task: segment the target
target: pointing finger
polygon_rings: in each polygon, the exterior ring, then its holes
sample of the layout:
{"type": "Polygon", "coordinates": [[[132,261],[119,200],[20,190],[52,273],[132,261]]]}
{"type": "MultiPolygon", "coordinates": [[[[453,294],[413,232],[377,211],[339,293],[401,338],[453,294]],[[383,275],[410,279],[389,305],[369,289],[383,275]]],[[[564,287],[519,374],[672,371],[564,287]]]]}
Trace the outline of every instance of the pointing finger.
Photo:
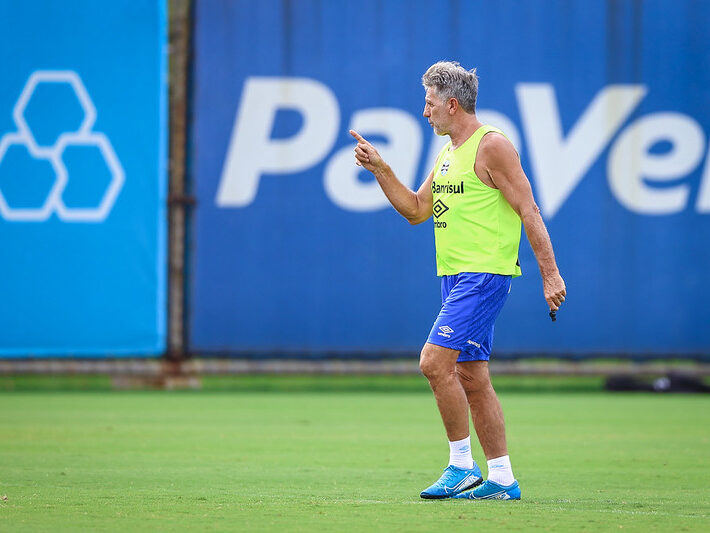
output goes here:
{"type": "Polygon", "coordinates": [[[349,130],[349,132],[354,138],[360,142],[365,143],[367,142],[360,134],[353,130],[349,130]]]}

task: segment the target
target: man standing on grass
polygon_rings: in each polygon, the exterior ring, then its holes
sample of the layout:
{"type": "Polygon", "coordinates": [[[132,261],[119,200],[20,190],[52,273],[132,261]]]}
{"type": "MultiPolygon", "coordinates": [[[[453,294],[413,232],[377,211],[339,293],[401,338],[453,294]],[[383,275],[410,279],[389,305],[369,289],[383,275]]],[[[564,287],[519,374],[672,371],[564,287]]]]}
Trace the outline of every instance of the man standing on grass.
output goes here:
{"type": "Polygon", "coordinates": [[[356,163],[373,173],[392,206],[412,224],[418,224],[434,216],[437,274],[442,277],[442,307],[420,355],[420,367],[432,388],[448,437],[450,449],[449,464],[440,479],[421,493],[421,498],[520,499],[521,491],[513,475],[506,442],[503,413],[489,376],[488,365],[495,321],[510,291],[511,279],[521,274],[518,257],[522,220],[541,272],[545,298],[551,311],[556,311],[565,299],[566,288],[555,261],[552,245],[515,148],[499,129],[481,123],[475,115],[478,81],[475,70],[467,71],[455,62],[438,62],[429,68],[422,79],[426,92],[424,114],[437,135],[448,135],[451,139],[439,154],[434,168],[416,193],[402,184],[374,147],[355,131],[349,131],[358,142],[355,151],[356,163]],[[488,479],[483,483],[482,474],[471,454],[468,412],[469,406],[477,435],[488,462],[488,479]]]}

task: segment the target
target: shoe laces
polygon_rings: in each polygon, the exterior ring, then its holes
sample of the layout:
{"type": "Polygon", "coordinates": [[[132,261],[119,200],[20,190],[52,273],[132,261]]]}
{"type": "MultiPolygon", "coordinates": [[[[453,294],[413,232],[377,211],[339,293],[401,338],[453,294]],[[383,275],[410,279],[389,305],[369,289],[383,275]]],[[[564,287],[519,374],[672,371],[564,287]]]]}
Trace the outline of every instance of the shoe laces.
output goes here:
{"type": "Polygon", "coordinates": [[[452,482],[456,481],[456,472],[454,465],[450,465],[445,468],[445,469],[442,476],[442,481],[446,483],[452,482]]]}

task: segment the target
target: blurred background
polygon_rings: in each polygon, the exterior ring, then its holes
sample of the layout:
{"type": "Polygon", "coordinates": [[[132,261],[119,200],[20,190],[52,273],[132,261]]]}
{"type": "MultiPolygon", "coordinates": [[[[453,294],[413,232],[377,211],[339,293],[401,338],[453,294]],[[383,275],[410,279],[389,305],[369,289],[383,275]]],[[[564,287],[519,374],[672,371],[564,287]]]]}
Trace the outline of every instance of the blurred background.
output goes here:
{"type": "Polygon", "coordinates": [[[549,231],[569,295],[554,324],[550,321],[534,256],[523,234],[520,259],[523,270],[496,325],[494,372],[520,374],[644,374],[662,377],[678,371],[703,378],[710,362],[710,246],[710,32],[710,3],[690,0],[556,1],[552,0],[484,1],[169,0],[33,2],[0,2],[0,41],[4,53],[0,90],[0,372],[6,376],[88,374],[111,376],[115,385],[198,386],[203,375],[255,373],[417,373],[417,356],[440,306],[431,221],[413,228],[391,208],[370,175],[354,165],[349,128],[356,129],[376,145],[404,183],[416,189],[425,178],[442,143],[423,118],[422,74],[438,59],[456,60],[479,75],[478,117],[503,129],[517,147],[549,231]]]}

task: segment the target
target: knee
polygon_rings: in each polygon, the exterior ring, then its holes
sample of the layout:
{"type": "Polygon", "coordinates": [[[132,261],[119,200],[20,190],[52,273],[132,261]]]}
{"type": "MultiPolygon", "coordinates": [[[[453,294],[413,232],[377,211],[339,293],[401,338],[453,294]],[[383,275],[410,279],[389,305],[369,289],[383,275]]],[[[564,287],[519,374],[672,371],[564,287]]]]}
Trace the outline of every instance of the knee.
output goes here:
{"type": "Polygon", "coordinates": [[[423,352],[420,357],[419,366],[421,372],[427,379],[431,380],[435,376],[436,372],[436,366],[434,362],[430,359],[426,359],[423,352]]]}
{"type": "Polygon", "coordinates": [[[441,358],[434,357],[433,353],[425,347],[421,352],[419,366],[422,373],[429,381],[431,383],[439,382],[445,379],[455,377],[455,367],[446,364],[446,362],[441,360],[441,358]]]}

